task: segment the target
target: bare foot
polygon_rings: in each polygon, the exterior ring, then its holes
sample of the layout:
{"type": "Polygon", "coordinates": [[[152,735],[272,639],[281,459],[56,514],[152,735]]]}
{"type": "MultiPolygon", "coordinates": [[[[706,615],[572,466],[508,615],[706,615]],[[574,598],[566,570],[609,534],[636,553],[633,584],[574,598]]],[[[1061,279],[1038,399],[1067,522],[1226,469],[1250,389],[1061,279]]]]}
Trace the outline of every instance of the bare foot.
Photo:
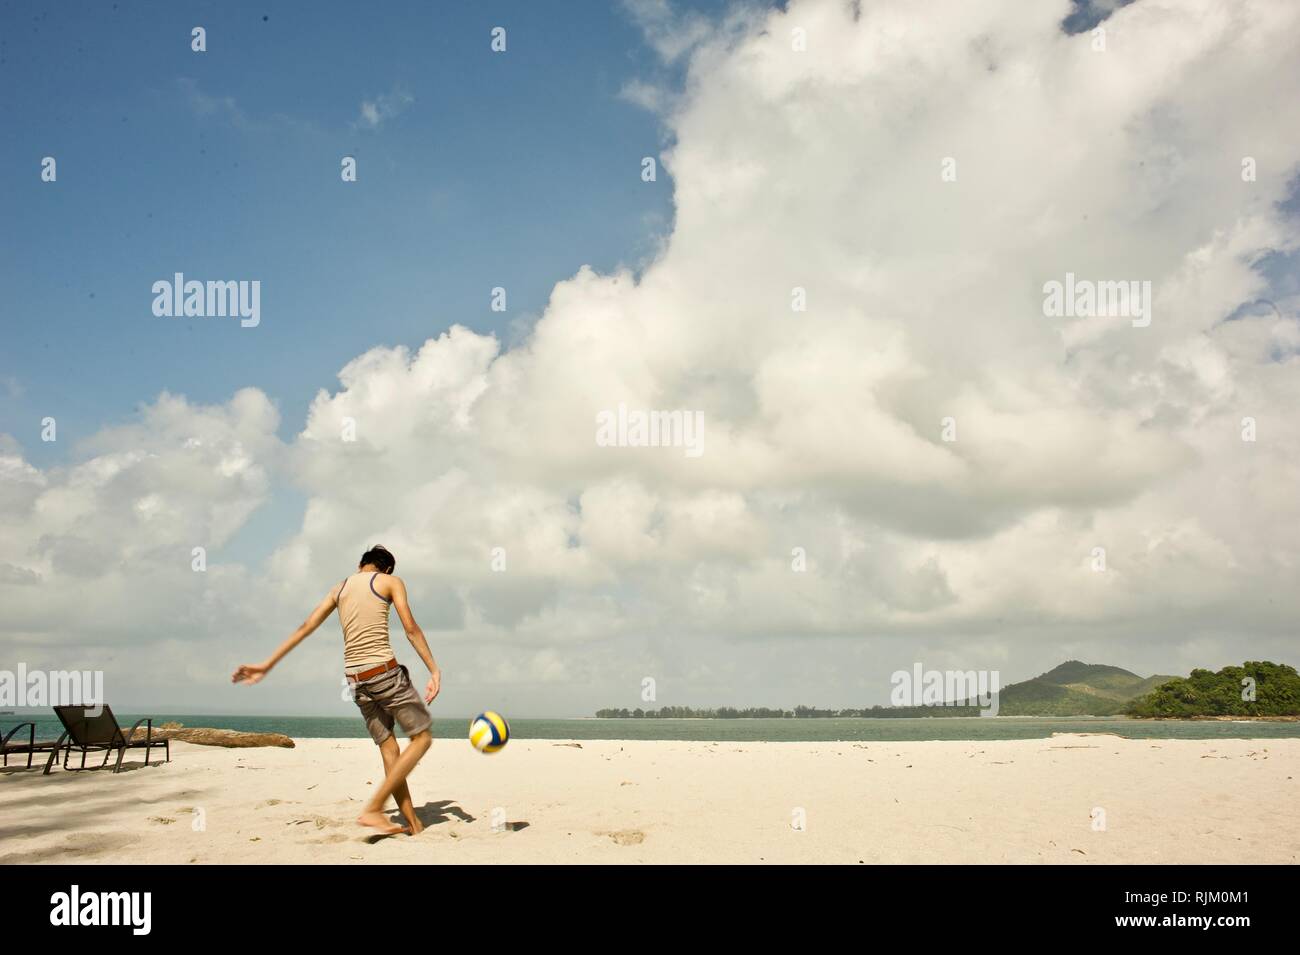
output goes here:
{"type": "Polygon", "coordinates": [[[370,810],[362,813],[357,819],[358,824],[375,829],[379,835],[391,835],[403,832],[404,828],[393,823],[379,810],[370,810]]]}
{"type": "Polygon", "coordinates": [[[425,828],[418,818],[408,818],[408,825],[404,829],[412,836],[420,834],[425,828]]]}

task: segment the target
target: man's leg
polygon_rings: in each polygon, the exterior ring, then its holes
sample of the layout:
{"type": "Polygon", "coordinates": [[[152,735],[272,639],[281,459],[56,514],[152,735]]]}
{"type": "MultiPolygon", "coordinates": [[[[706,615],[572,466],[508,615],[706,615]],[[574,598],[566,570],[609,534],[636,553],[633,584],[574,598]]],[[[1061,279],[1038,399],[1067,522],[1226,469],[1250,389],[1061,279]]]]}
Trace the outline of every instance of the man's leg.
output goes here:
{"type": "Polygon", "coordinates": [[[389,797],[394,795],[399,785],[404,785],[407,777],[431,746],[431,733],[427,729],[413,735],[405,750],[401,751],[391,767],[386,769],[386,776],[358,818],[360,824],[374,828],[382,834],[391,834],[402,831],[402,827],[393,824],[382,814],[382,808],[389,797]]]}
{"type": "MultiPolygon", "coordinates": [[[[408,830],[412,836],[422,831],[424,827],[415,813],[408,786],[403,779],[394,790],[394,795],[401,813],[408,823],[408,830]]],[[[400,755],[400,750],[395,737],[390,736],[379,746],[384,765],[385,776],[392,772],[393,767],[400,755]]]]}

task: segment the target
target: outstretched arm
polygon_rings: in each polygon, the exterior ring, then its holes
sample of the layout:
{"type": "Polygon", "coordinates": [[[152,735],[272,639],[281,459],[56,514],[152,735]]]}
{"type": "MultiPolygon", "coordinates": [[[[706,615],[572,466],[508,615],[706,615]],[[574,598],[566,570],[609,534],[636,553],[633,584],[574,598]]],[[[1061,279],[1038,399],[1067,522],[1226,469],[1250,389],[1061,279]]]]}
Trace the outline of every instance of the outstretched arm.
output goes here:
{"type": "Polygon", "coordinates": [[[425,636],[413,617],[404,583],[400,578],[390,576],[391,599],[401,621],[408,639],[430,670],[431,676],[426,688],[425,702],[430,704],[440,691],[440,671],[432,655],[425,636]]]}
{"type": "Polygon", "coordinates": [[[239,666],[232,676],[232,682],[237,683],[245,682],[251,685],[261,681],[279,661],[318,628],[337,606],[337,586],[317,606],[308,617],[280,646],[267,660],[259,664],[244,664],[239,666]]]}

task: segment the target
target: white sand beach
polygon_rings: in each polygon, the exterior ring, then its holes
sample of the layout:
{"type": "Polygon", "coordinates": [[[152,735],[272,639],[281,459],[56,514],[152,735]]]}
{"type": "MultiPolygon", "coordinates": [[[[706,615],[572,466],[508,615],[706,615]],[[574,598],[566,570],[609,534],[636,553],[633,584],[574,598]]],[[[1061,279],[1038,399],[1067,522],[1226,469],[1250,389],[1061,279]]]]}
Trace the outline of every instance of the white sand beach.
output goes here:
{"type": "Polygon", "coordinates": [[[7,863],[965,863],[1296,863],[1300,857],[1300,740],[1128,740],[1106,735],[1062,735],[1046,739],[983,742],[745,743],[514,740],[503,753],[484,757],[459,740],[438,740],[411,778],[412,795],[428,830],[416,837],[370,838],[352,821],[381,764],[373,743],[363,739],[303,739],[292,749],[225,749],[173,742],[171,764],[146,768],[136,760],[122,774],[8,769],[0,777],[0,862],[7,863]],[[1094,830],[1094,809],[1105,811],[1105,831],[1094,830]],[[801,832],[791,826],[801,812],[807,823],[801,832]]]}

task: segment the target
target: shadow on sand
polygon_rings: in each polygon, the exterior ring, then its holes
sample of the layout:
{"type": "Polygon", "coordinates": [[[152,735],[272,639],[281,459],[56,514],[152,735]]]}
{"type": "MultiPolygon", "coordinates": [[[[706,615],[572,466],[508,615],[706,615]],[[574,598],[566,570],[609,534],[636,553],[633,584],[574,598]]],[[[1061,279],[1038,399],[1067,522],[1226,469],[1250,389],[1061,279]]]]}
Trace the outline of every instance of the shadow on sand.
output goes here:
{"type": "MultiPolygon", "coordinates": [[[[415,809],[417,817],[426,829],[455,819],[471,823],[477,818],[466,812],[451,799],[433,802],[429,802],[415,809]]],[[[518,831],[528,827],[529,823],[525,821],[505,822],[502,827],[505,831],[518,831]]],[[[403,825],[405,821],[398,811],[394,810],[388,812],[388,819],[396,825],[403,825]]],[[[366,842],[371,844],[391,836],[376,834],[366,838],[366,842]]]]}

